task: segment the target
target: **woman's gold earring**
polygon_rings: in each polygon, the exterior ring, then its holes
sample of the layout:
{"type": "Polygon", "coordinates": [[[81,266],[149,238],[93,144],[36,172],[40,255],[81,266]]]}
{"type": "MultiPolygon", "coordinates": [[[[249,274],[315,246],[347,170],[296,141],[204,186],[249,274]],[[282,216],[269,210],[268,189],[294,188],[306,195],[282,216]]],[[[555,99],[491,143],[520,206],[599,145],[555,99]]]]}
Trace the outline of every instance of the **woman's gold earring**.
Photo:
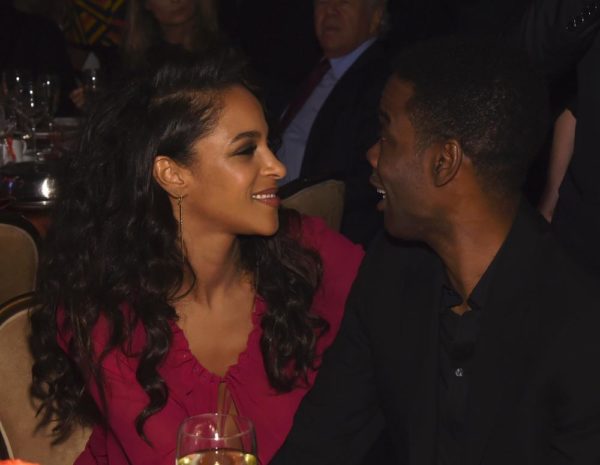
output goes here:
{"type": "Polygon", "coordinates": [[[183,240],[182,227],[183,223],[182,208],[182,200],[183,198],[180,194],[177,199],[178,207],[179,211],[178,226],[178,232],[182,257],[183,261],[185,261],[185,257],[183,240]]]}

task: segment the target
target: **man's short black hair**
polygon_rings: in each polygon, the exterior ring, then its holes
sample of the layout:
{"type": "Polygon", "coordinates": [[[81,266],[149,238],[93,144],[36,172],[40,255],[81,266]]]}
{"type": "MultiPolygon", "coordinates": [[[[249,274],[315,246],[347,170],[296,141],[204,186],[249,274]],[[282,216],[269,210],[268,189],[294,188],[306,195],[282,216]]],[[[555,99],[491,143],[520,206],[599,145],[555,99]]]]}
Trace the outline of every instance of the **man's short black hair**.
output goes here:
{"type": "Polygon", "coordinates": [[[415,129],[420,149],[432,143],[450,139],[458,140],[488,190],[500,194],[516,192],[522,185],[530,163],[539,150],[547,128],[548,99],[544,81],[522,52],[501,46],[490,40],[456,37],[440,37],[411,46],[396,56],[393,75],[413,87],[414,94],[408,104],[409,117],[415,129]]]}

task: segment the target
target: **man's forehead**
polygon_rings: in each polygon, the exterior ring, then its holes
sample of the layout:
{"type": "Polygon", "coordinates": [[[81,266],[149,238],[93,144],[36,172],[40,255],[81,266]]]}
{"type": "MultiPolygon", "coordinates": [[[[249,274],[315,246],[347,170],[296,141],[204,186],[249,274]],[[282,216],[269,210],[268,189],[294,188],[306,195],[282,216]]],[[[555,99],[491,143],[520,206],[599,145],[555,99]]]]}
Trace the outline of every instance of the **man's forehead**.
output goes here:
{"type": "Polygon", "coordinates": [[[314,0],[314,5],[330,5],[348,3],[352,5],[359,6],[366,6],[373,7],[379,4],[379,0],[314,0]]]}
{"type": "Polygon", "coordinates": [[[398,109],[403,108],[414,93],[414,87],[412,83],[402,80],[395,76],[391,76],[388,80],[384,88],[380,102],[380,110],[382,111],[389,112],[395,109],[397,111],[398,109]]]}

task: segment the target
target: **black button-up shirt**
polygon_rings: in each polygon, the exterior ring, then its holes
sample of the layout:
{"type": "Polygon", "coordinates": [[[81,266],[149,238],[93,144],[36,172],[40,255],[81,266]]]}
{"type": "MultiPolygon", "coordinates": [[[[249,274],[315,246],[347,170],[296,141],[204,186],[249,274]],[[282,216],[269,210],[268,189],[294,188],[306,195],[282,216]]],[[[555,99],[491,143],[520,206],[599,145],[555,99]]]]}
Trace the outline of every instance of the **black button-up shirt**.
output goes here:
{"type": "Polygon", "coordinates": [[[460,465],[464,464],[465,422],[472,362],[476,343],[479,335],[481,318],[488,286],[493,266],[491,266],[482,277],[467,300],[468,310],[461,316],[451,310],[463,303],[463,299],[448,282],[443,286],[439,318],[439,360],[438,395],[438,433],[437,465],[460,465]]]}

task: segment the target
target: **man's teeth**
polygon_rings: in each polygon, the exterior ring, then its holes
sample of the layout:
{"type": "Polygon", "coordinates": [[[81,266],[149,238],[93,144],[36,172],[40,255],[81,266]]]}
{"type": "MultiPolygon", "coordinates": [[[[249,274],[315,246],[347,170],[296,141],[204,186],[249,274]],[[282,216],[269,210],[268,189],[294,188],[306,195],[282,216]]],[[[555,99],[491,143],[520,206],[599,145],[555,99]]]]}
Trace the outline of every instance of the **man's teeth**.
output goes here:
{"type": "Polygon", "coordinates": [[[386,196],[386,191],[384,189],[378,188],[377,189],[377,193],[383,197],[384,199],[386,196]]]}
{"type": "Polygon", "coordinates": [[[262,200],[269,199],[273,199],[277,197],[278,196],[274,193],[270,193],[272,194],[253,194],[252,197],[254,199],[262,200]]]}

